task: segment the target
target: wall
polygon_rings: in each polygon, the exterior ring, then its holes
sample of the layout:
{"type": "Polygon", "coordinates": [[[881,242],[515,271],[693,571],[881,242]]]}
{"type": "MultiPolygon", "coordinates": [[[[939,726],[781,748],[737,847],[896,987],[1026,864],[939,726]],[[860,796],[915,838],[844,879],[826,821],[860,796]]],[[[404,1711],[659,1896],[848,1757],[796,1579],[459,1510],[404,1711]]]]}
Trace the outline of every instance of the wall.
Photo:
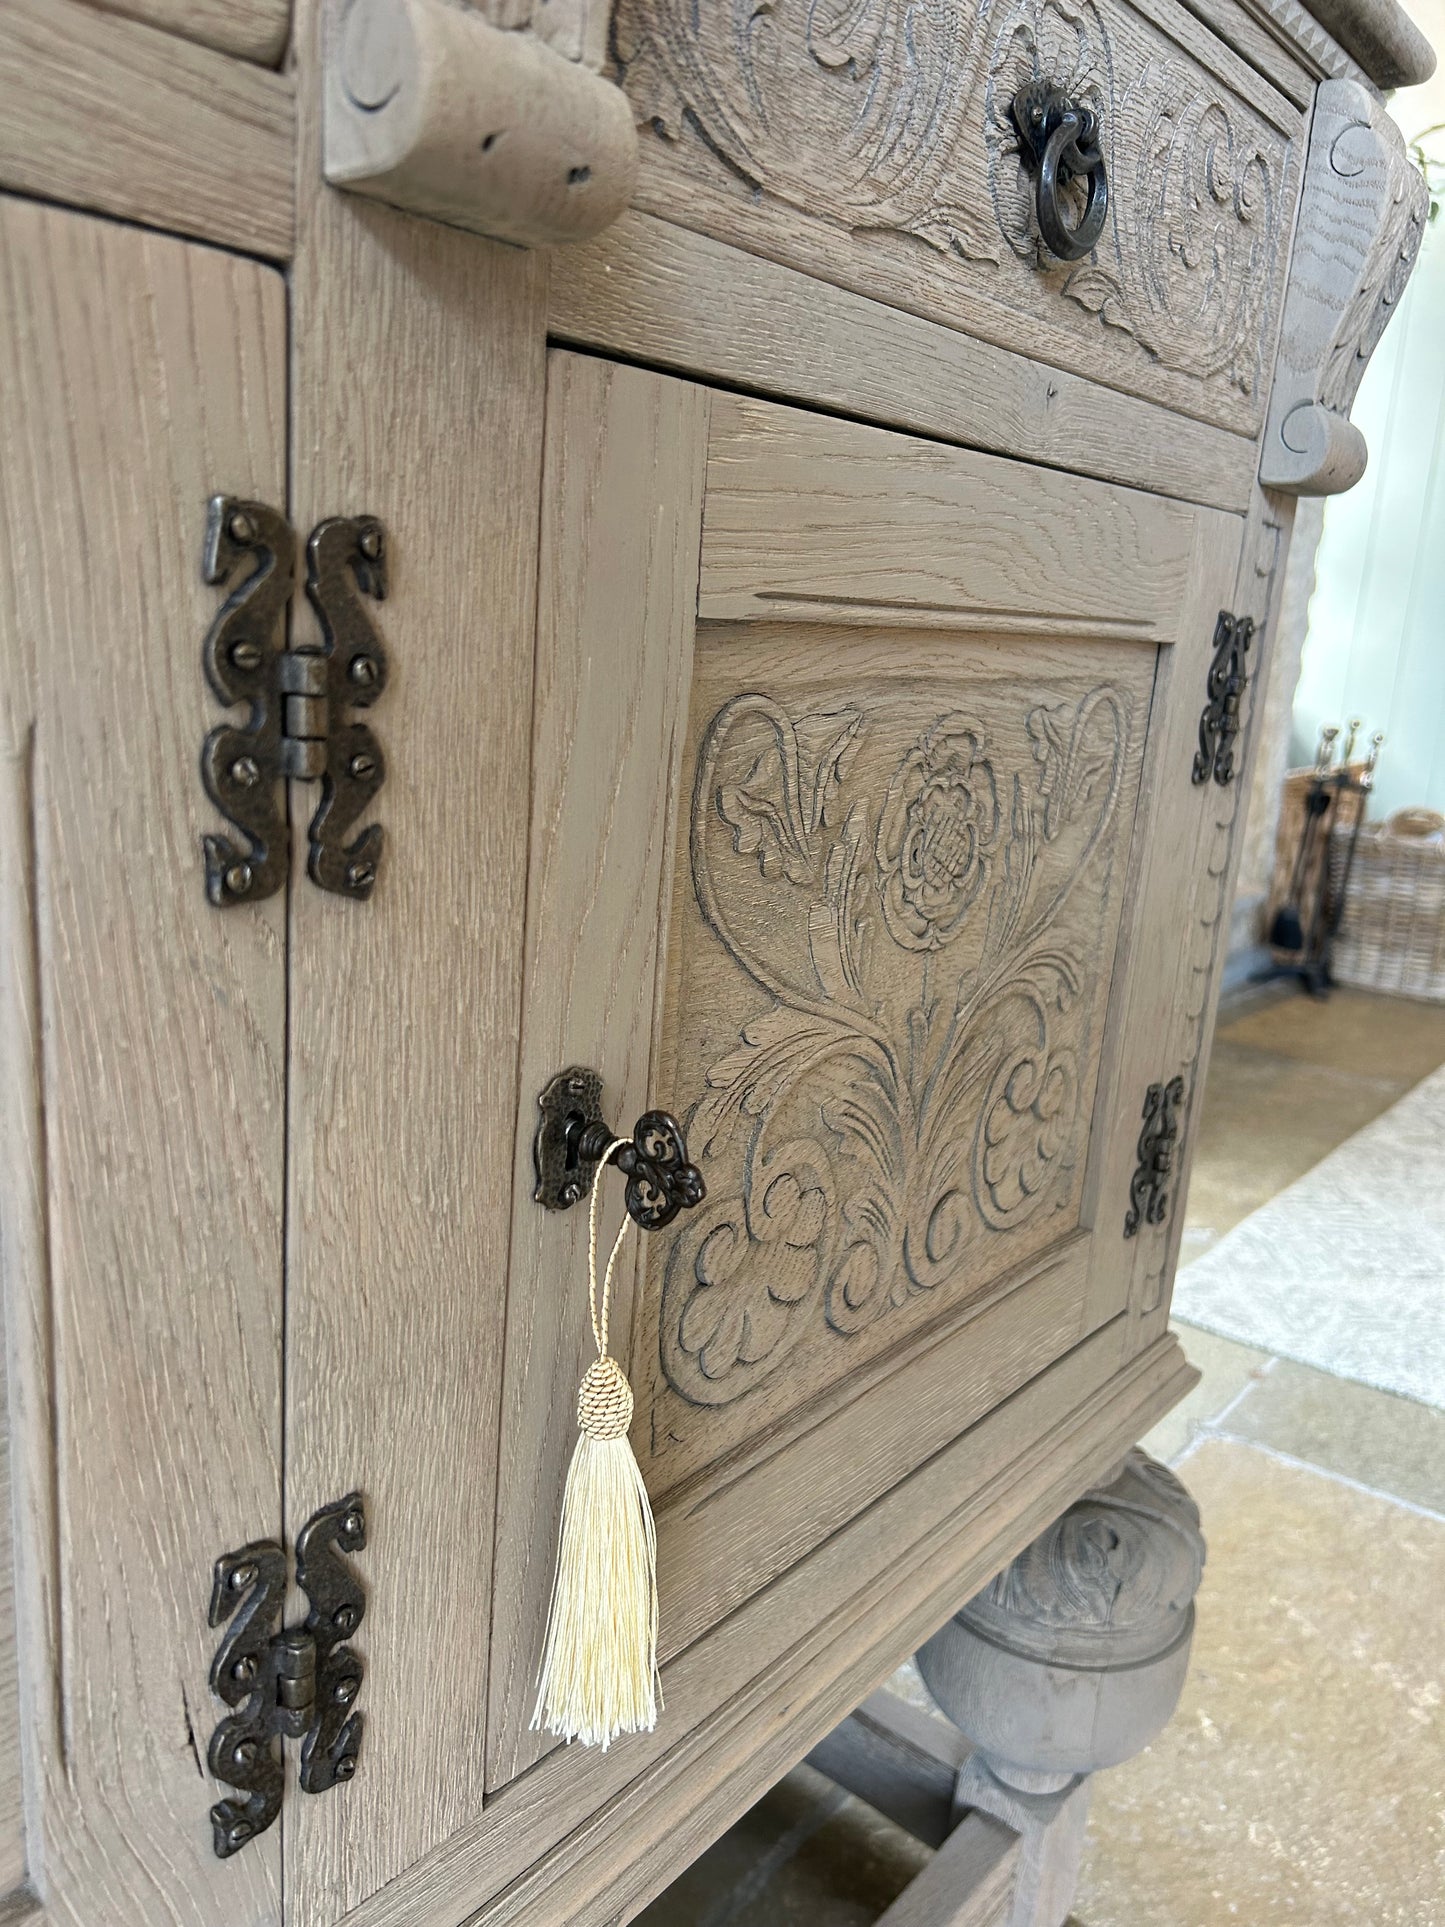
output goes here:
{"type": "MultiPolygon", "coordinates": [[[[1444,208],[1427,230],[1411,285],[1364,378],[1353,413],[1371,452],[1367,474],[1354,490],[1327,503],[1291,732],[1290,763],[1312,761],[1320,726],[1361,715],[1368,731],[1386,731],[1373,815],[1420,802],[1445,811],[1445,425],[1445,213],[1444,208]]],[[[1445,117],[1445,75],[1395,96],[1390,110],[1410,141],[1445,117]]],[[[1445,7],[1435,4],[1410,8],[1437,46],[1445,45],[1445,7]]],[[[1423,143],[1431,161],[1445,164],[1445,133],[1436,132],[1423,143]]],[[[1430,170],[1438,191],[1445,165],[1430,170]]]]}

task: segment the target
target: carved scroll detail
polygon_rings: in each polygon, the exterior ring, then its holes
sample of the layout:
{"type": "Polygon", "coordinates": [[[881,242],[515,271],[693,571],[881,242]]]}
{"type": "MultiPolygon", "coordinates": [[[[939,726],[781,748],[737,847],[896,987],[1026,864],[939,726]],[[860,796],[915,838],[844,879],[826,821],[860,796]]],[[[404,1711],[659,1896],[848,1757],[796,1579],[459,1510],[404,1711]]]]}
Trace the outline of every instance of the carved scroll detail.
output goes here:
{"type": "Polygon", "coordinates": [[[1260,467],[1263,484],[1297,494],[1331,494],[1351,488],[1365,470],[1368,450],[1348,417],[1365,368],[1408,282],[1423,236],[1428,199],[1425,181],[1406,154],[1402,136],[1381,102],[1352,80],[1327,80],[1318,88],[1293,258],[1285,298],[1282,336],[1260,467]]]}
{"type": "Polygon", "coordinates": [[[691,879],[707,926],[771,1002],[707,1068],[707,1093],[688,1119],[688,1143],[708,1179],[709,1199],[668,1252],[661,1311],[660,1362],[671,1388],[692,1405],[727,1405],[769,1377],[808,1332],[847,1339],[921,1295],[955,1287],[983,1239],[1044,1219],[1066,1202],[1077,1163],[1088,1040],[1081,989],[1096,975],[1099,920],[1060,915],[1083,876],[1101,877],[1093,858],[1115,827],[1127,753],[1127,709],[1112,687],[1029,707],[1008,751],[980,716],[905,697],[888,718],[852,703],[792,712],[761,692],[734,696],[715,713],[701,741],[691,823],[691,879]]]}
{"type": "Polygon", "coordinates": [[[843,228],[849,240],[831,244],[836,269],[847,282],[851,262],[865,263],[870,293],[884,275],[910,291],[914,271],[889,240],[921,245],[934,274],[957,275],[991,298],[1044,313],[1061,292],[1161,366],[1254,397],[1275,300],[1288,158],[1287,138],[1198,64],[1160,39],[1155,57],[1118,53],[1099,0],[1006,0],[981,31],[976,11],[955,0],[918,8],[877,0],[779,0],[768,6],[698,9],[685,0],[618,0],[614,34],[620,77],[638,120],[688,174],[741,181],[754,195],[843,228]],[[1099,114],[1114,192],[1108,225],[1093,257],[1068,272],[1042,250],[1010,104],[1021,85],[1045,78],[1099,114]]]}

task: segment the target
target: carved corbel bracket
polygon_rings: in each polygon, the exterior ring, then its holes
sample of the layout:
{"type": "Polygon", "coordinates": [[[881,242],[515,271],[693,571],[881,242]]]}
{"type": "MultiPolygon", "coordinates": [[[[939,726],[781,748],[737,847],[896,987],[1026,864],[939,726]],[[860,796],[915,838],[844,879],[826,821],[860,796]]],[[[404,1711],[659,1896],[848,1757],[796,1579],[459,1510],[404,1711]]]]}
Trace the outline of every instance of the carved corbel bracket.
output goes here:
{"type": "Polygon", "coordinates": [[[1423,236],[1428,197],[1424,180],[1406,154],[1402,135],[1381,102],[1352,80],[1330,79],[1317,90],[1295,246],[1286,292],[1280,348],[1260,466],[1262,484],[1294,494],[1328,495],[1351,488],[1364,472],[1368,453],[1363,437],[1348,419],[1364,370],[1407,284],[1423,236]]]}
{"type": "Polygon", "coordinates": [[[527,247],[585,240],[600,232],[628,205],[637,174],[638,146],[630,106],[621,91],[596,71],[604,55],[606,0],[573,1],[560,9],[569,31],[544,38],[506,4],[504,24],[495,25],[480,11],[439,0],[345,0],[336,21],[326,63],[325,170],[329,182],[439,221],[527,247]]]}

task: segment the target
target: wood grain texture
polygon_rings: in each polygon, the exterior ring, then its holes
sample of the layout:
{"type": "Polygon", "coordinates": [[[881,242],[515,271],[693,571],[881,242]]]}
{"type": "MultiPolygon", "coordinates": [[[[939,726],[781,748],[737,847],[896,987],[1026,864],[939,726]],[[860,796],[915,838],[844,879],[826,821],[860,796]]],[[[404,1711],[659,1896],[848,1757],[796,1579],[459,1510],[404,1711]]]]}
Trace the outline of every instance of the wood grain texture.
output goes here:
{"type": "Polygon", "coordinates": [[[184,1927],[200,1918],[273,1918],[279,1905],[279,1839],[263,1841],[226,1866],[212,1855],[204,1748],[218,1711],[208,1688],[210,1567],[220,1551],[279,1528],[284,937],[280,902],[219,916],[204,898],[198,839],[210,816],[197,776],[197,749],[217,710],[202,682],[200,643],[218,600],[198,568],[206,498],[213,489],[284,498],[284,285],[260,265],[54,209],[0,202],[0,391],[8,441],[0,482],[0,640],[7,693],[5,867],[4,1262],[21,1537],[22,1675],[37,1821],[32,1869],[58,1922],[184,1927]]]}
{"type": "Polygon", "coordinates": [[[1257,3],[1253,8],[1236,0],[1183,0],[1189,10],[1271,82],[1295,106],[1307,112],[1313,96],[1317,73],[1314,63],[1263,15],[1257,3]]]}
{"type": "Polygon", "coordinates": [[[1180,980],[1168,1038],[1172,1062],[1186,1081],[1187,1107],[1181,1118],[1181,1141],[1176,1150],[1173,1209],[1146,1262],[1133,1271],[1129,1309],[1137,1346],[1149,1345],[1167,1326],[1170,1290],[1178,1263],[1190,1169],[1197,1142],[1199,1111],[1217,1014],[1223,964],[1229,946],[1230,912],[1242,849],[1242,822],[1250,793],[1259,742],[1251,722],[1268,673],[1296,507],[1295,499],[1258,490],[1243,530],[1231,607],[1256,619],[1256,654],[1245,693],[1243,745],[1233,782],[1225,788],[1210,784],[1203,799],[1193,854],[1193,893],[1187,912],[1188,942],[1174,959],[1180,980]]]}
{"type": "MultiPolygon", "coordinates": [[[[1032,1272],[1019,1305],[994,1319],[974,1363],[1036,1370],[1079,1329],[1041,1269],[1078,1227],[1103,1010],[1119,923],[1155,654],[1153,646],[848,630],[777,621],[701,629],[683,788],[691,800],[688,842],[673,883],[666,1087],[682,1094],[689,1147],[709,1187],[706,1202],[653,1249],[632,1374],[648,1424],[641,1461],[656,1503],[684,1487],[695,1510],[706,1488],[857,1400],[885,1361],[1032,1272]]],[[[728,1543],[735,1570],[712,1585],[719,1608],[776,1536],[787,1545],[801,1498],[827,1516],[819,1466],[803,1449],[772,1466],[725,1534],[696,1516],[697,1562],[679,1554],[684,1597],[664,1612],[664,1643],[688,1624],[728,1543]]],[[[962,1409],[989,1389],[955,1366],[930,1394],[874,1418],[888,1442],[870,1463],[868,1422],[834,1433],[825,1486],[844,1494],[858,1471],[896,1476],[909,1465],[909,1417],[935,1450],[953,1389],[962,1409]]],[[[994,526],[980,501],[976,533],[994,526]]]]}
{"type": "Polygon", "coordinates": [[[667,1710],[658,1732],[604,1754],[560,1748],[498,1794],[482,1824],[458,1835],[403,1882],[358,1910],[347,1927],[449,1927],[462,1918],[492,1927],[590,1927],[630,1917],[878,1684],[944,1619],[1096,1477],[1196,1379],[1170,1338],[1120,1371],[1123,1331],[1101,1332],[919,1471],[665,1670],[667,1710]]]}
{"type": "Polygon", "coordinates": [[[1363,437],[1349,417],[1364,371],[1405,290],[1423,239],[1430,198],[1424,177],[1406,149],[1402,133],[1385,106],[1355,81],[1328,80],[1318,90],[1259,471],[1262,484],[1295,494],[1332,494],[1351,488],[1364,472],[1368,453],[1363,437]]]}
{"type": "Polygon", "coordinates": [[[1364,80],[1363,71],[1296,0],[1185,0],[1185,4],[1307,114],[1318,79],[1331,75],[1364,80]]]}
{"type": "Polygon", "coordinates": [[[783,1406],[784,1424],[765,1431],[771,1411],[756,1416],[760,1436],[754,1449],[705,1470],[700,1486],[658,1503],[659,1588],[664,1607],[659,1650],[669,1659],[865,1508],[894,1484],[1068,1350],[1078,1335],[1088,1268],[1087,1251],[1076,1244],[1061,1261],[1018,1282],[1012,1291],[904,1353],[865,1390],[790,1412],[783,1406]]]}
{"type": "Polygon", "coordinates": [[[877,1927],[1002,1927],[1007,1918],[1020,1854],[1019,1837],[1009,1828],[981,1813],[971,1813],[963,1819],[913,1881],[878,1918],[877,1927]]]}
{"type": "Polygon", "coordinates": [[[1118,962],[1111,988],[1105,1065],[1101,1071],[1090,1177],[1095,1242],[1088,1323],[1112,1319],[1130,1303],[1137,1277],[1158,1269],[1172,1220],[1182,1218],[1182,1190],[1174,1181],[1169,1214],[1163,1225],[1144,1224],[1131,1240],[1122,1235],[1131,1177],[1137,1164],[1142,1107],[1147,1089],[1180,1071],[1182,1013],[1196,934],[1196,892],[1207,861],[1218,787],[1192,782],[1192,771],[1217,613],[1232,603],[1244,529],[1240,518],[1201,512],[1188,593],[1181,599],[1177,646],[1160,654],[1138,814],[1139,833],[1118,962]]]}
{"type": "Polygon", "coordinates": [[[613,30],[619,77],[643,131],[638,207],[1009,347],[1023,335],[1037,356],[1246,434],[1259,426],[1299,164],[1300,111],[1173,0],[1095,0],[1077,9],[1056,0],[1000,0],[978,15],[959,0],[947,0],[924,16],[886,10],[773,11],[763,33],[727,10],[689,8],[685,0],[618,0],[613,30]],[[1022,167],[1007,107],[1017,88],[1039,76],[1066,78],[1098,111],[1112,185],[1109,222],[1093,256],[1069,266],[1040,251],[1032,180],[1022,167]]]}
{"type": "MultiPolygon", "coordinates": [[[[6,1376],[0,1374],[0,1899],[22,1884],[26,1876],[27,1862],[21,1755],[22,1742],[18,1671],[12,1497],[6,1376]]],[[[0,1341],[5,1333],[4,1306],[0,1301],[0,1341]]],[[[0,981],[0,990],[10,990],[9,972],[0,981]]],[[[3,828],[10,828],[10,813],[6,811],[3,828]]],[[[0,1364],[4,1358],[4,1346],[0,1343],[0,1364]]]]}
{"type": "Polygon", "coordinates": [[[726,395],[714,405],[698,606],[700,618],[911,624],[1054,637],[1061,628],[1084,637],[1101,629],[1152,640],[1168,639],[1185,584],[1192,529],[1191,511],[1180,504],[753,399],[726,395]]]}
{"type": "Polygon", "coordinates": [[[1239,0],[1240,9],[1247,12],[1316,78],[1333,77],[1367,81],[1368,77],[1356,61],[1320,23],[1315,14],[1298,0],[1239,0]]]}
{"type": "Polygon", "coordinates": [[[286,258],[291,248],[293,191],[293,90],[290,78],[248,65],[142,23],[97,10],[79,0],[6,0],[0,46],[0,186],[273,258],[286,258]]]}
{"type": "MultiPolygon", "coordinates": [[[[15,1691],[12,1770],[20,1803],[10,1836],[7,1887],[40,1870],[39,1855],[31,1852],[32,1817],[38,1834],[38,1792],[48,1761],[63,1760],[58,1669],[60,1581],[54,1355],[46,1213],[34,811],[34,666],[32,639],[14,623],[14,607],[6,602],[0,636],[0,956],[0,1256],[0,1293],[5,1341],[8,1499],[4,1520],[9,1586],[9,1634],[15,1691]]],[[[2,364],[6,380],[16,369],[2,364]]]]}
{"type": "MultiPolygon", "coordinates": [[[[550,359],[533,729],[531,826],[520,1097],[515,1150],[489,1711],[489,1785],[507,1781],[555,1742],[528,1733],[566,1470],[576,1438],[570,1417],[592,1342],[586,1307],[587,1213],[549,1214],[532,1199],[535,1096],[556,1071],[577,1062],[602,1073],[609,1119],[627,1130],[642,1110],[674,1100],[653,1082],[659,966],[665,954],[664,888],[670,879],[676,789],[688,708],[709,397],[693,384],[556,351],[550,359]]],[[[641,1254],[635,1238],[613,1312],[618,1351],[626,1357],[631,1273],[641,1254]]],[[[620,1218],[620,1182],[605,1202],[608,1227],[620,1218]]]]}
{"type": "Polygon", "coordinates": [[[218,51],[267,66],[276,66],[285,50],[290,20],[290,0],[87,0],[102,10],[139,21],[218,51]]]}
{"type": "Polygon", "coordinates": [[[807,1754],[807,1763],[933,1848],[939,1847],[953,1829],[955,1784],[970,1747],[953,1724],[885,1689],[875,1692],[807,1754]]]}
{"type": "Polygon", "coordinates": [[[1311,10],[1323,27],[1358,61],[1376,87],[1384,90],[1417,85],[1429,79],[1436,69],[1436,51],[1397,0],[1312,0],[1311,10]]]}
{"type": "MultiPolygon", "coordinates": [[[[528,767],[545,372],[543,259],[399,214],[324,186],[318,123],[309,115],[303,129],[298,245],[293,275],[294,519],[303,529],[325,514],[371,512],[386,528],[389,588],[376,617],[390,660],[388,690],[371,715],[389,770],[373,813],[388,838],[376,893],[362,906],[302,885],[293,890],[287,1362],[287,1515],[293,1532],[315,1507],[359,1486],[368,1499],[366,1741],[357,1778],[322,1799],[297,1801],[286,1828],[288,1914],[293,1927],[325,1927],[482,1811],[494,1497],[514,1145],[529,805],[528,767]]],[[[320,102],[316,9],[297,20],[303,96],[320,102]]]]}
{"type": "Polygon", "coordinates": [[[1178,416],[1063,370],[870,299],[634,210],[595,242],[569,249],[552,261],[548,330],[559,339],[925,435],[1220,507],[1244,509],[1256,461],[1256,440],[1178,416]]]}
{"type": "Polygon", "coordinates": [[[530,246],[572,243],[599,233],[627,206],[637,177],[637,139],[627,101],[613,84],[528,31],[501,31],[477,11],[438,0],[354,0],[344,13],[337,52],[326,74],[325,168],[331,182],[400,208],[512,243],[530,246]]]}

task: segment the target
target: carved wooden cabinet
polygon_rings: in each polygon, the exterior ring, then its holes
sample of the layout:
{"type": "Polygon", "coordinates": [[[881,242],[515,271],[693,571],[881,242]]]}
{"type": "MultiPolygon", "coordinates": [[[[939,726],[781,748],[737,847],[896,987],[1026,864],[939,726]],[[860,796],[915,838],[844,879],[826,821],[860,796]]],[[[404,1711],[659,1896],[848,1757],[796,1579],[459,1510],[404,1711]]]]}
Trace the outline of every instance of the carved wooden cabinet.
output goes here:
{"type": "Polygon", "coordinates": [[[1349,486],[1364,462],[1348,404],[1418,248],[1425,199],[1377,91],[1425,71],[1429,50],[1393,6],[1274,0],[1006,0],[971,8],[489,5],[172,0],[10,0],[0,57],[0,778],[0,1205],[12,1535],[0,1535],[0,1883],[15,1916],[85,1927],[623,1922],[1124,1452],[1192,1380],[1166,1319],[1260,684],[1296,493],[1349,486]],[[567,1065],[596,1070],[614,1122],[661,1103],[680,1115],[707,1198],[631,1251],[613,1321],[637,1401],[632,1440],[657,1512],[664,1706],[657,1729],[592,1753],[529,1730],[577,1382],[588,1355],[585,1216],[534,1202],[537,1095],[567,1065]],[[306,1760],[268,1725],[234,1776],[265,1677],[299,1738],[336,1702],[306,1760]],[[293,1553],[314,1619],[273,1645],[293,1553]]]}

